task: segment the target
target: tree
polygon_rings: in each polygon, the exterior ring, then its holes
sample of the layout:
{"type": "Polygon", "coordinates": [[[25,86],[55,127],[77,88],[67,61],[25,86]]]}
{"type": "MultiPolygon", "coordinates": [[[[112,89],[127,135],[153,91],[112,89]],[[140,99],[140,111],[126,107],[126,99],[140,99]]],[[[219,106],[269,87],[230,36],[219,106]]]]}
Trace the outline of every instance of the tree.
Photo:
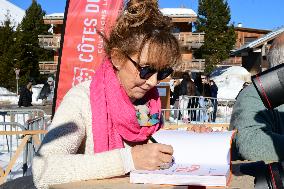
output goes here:
{"type": "Polygon", "coordinates": [[[236,39],[236,35],[234,31],[234,27],[233,24],[229,25],[230,19],[231,19],[230,10],[227,1],[221,0],[199,0],[198,15],[196,24],[196,28],[197,32],[205,32],[204,44],[202,46],[196,53],[197,58],[204,58],[206,63],[205,66],[205,73],[210,73],[214,68],[217,64],[226,59],[229,58],[230,50],[234,47],[236,39]]]}
{"type": "Polygon", "coordinates": [[[0,27],[0,75],[0,79],[1,87],[3,87],[14,90],[15,92],[16,86],[16,82],[14,68],[15,61],[14,58],[14,53],[13,53],[16,48],[15,45],[15,28],[12,24],[10,17],[10,13],[8,11],[5,16],[5,20],[0,27]]]}
{"type": "Polygon", "coordinates": [[[40,5],[34,0],[33,0],[31,5],[26,11],[26,13],[23,19],[16,32],[17,36],[17,40],[16,44],[20,50],[15,55],[18,61],[18,65],[21,70],[20,73],[20,82],[22,85],[26,83],[29,78],[33,78],[36,82],[40,80],[39,65],[39,61],[48,59],[53,57],[52,51],[50,51],[40,48],[38,42],[38,35],[43,34],[48,34],[48,30],[50,27],[50,25],[44,25],[43,17],[46,13],[42,9],[40,5]]]}

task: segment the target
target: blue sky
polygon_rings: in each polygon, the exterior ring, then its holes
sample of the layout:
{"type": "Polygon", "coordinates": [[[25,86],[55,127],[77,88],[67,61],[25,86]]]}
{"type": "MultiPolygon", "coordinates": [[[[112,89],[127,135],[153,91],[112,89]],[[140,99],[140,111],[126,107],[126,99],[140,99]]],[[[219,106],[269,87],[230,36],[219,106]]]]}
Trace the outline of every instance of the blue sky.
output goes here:
{"type": "MultiPolygon", "coordinates": [[[[228,0],[229,5],[231,9],[231,22],[238,23],[242,23],[244,28],[245,27],[261,29],[276,29],[277,27],[284,26],[284,0],[228,0]]],[[[192,8],[197,14],[198,0],[159,0],[160,7],[165,8],[174,8],[179,7],[183,5],[187,8],[192,8]]],[[[53,13],[64,12],[65,6],[65,0],[37,0],[41,5],[44,10],[49,14],[53,13]]],[[[24,9],[28,8],[32,1],[33,0],[8,0],[11,2],[24,9]]]]}

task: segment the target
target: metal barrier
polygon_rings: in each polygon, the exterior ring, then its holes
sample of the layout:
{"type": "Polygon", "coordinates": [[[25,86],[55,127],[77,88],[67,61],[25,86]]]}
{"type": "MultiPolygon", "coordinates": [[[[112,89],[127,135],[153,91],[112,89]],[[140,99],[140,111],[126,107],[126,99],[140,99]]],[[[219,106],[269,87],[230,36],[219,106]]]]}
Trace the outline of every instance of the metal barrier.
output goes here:
{"type": "Polygon", "coordinates": [[[0,147],[1,151],[0,155],[2,162],[0,165],[0,184],[6,181],[8,176],[13,179],[10,173],[13,167],[17,166],[18,170],[20,169],[16,161],[23,152],[22,166],[21,168],[24,176],[28,175],[28,169],[31,165],[32,159],[36,151],[46,132],[46,128],[50,122],[50,116],[46,115],[44,111],[39,109],[0,109],[0,147]],[[9,163],[3,166],[3,165],[5,159],[9,163]],[[2,168],[5,167],[5,169],[2,168]]]}
{"type": "Polygon", "coordinates": [[[228,99],[222,99],[209,97],[197,96],[192,96],[182,95],[175,103],[172,109],[163,109],[162,111],[165,116],[165,112],[170,111],[170,116],[167,120],[164,115],[164,122],[168,124],[175,124],[180,125],[190,123],[206,123],[204,122],[213,123],[229,123],[231,117],[233,106],[236,100],[228,99]]]}

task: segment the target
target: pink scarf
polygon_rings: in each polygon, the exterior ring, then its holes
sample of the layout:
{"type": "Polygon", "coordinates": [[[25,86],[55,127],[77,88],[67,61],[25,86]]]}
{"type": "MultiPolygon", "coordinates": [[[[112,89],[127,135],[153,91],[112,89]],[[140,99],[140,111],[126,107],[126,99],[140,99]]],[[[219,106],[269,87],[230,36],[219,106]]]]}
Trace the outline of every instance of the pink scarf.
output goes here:
{"type": "MultiPolygon", "coordinates": [[[[113,66],[110,60],[106,59],[97,71],[91,82],[90,89],[90,99],[92,114],[92,128],[95,154],[96,153],[107,151],[124,147],[123,142],[124,140],[134,142],[139,142],[147,140],[149,136],[159,129],[161,125],[161,122],[149,127],[141,127],[137,120],[135,109],[124,89],[120,84],[113,68],[113,66]]],[[[150,114],[159,113],[159,119],[161,115],[161,104],[158,92],[156,87],[153,88],[143,97],[148,101],[150,114]]]]}

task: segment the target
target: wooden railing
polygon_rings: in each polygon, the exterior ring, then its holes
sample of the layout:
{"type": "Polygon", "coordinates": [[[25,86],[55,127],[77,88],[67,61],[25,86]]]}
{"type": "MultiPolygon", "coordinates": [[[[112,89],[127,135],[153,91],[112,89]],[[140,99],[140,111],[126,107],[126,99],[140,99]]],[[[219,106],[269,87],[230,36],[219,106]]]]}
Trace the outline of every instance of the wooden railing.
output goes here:
{"type": "Polygon", "coordinates": [[[48,132],[45,130],[28,130],[24,131],[0,131],[0,135],[23,135],[23,137],[20,144],[13,155],[9,163],[5,170],[0,165],[0,185],[4,183],[5,182],[7,177],[15,164],[15,163],[19,156],[23,151],[30,141],[32,139],[34,144],[38,147],[39,146],[41,142],[38,135],[42,134],[46,134],[48,132]]]}
{"type": "Polygon", "coordinates": [[[204,41],[204,37],[205,33],[174,33],[174,36],[178,39],[181,46],[184,46],[190,48],[199,48],[203,45],[204,41]]]}
{"type": "Polygon", "coordinates": [[[39,64],[39,70],[41,74],[52,74],[56,72],[57,70],[57,63],[56,63],[53,61],[40,61],[39,64]]]}
{"type": "Polygon", "coordinates": [[[52,35],[38,35],[39,45],[41,47],[47,49],[58,49],[60,48],[60,44],[61,36],[60,34],[56,34],[52,35]]]}
{"type": "MultiPolygon", "coordinates": [[[[191,48],[200,48],[200,46],[202,46],[204,42],[204,37],[205,33],[174,33],[174,35],[179,41],[181,46],[185,46],[191,48]]],[[[53,35],[38,35],[38,38],[40,47],[48,49],[56,49],[60,48],[60,44],[61,36],[60,34],[57,34],[53,35]]]]}
{"type": "Polygon", "coordinates": [[[179,71],[183,72],[187,71],[198,72],[203,72],[205,68],[205,59],[193,59],[190,61],[183,61],[180,66],[178,66],[175,70],[175,71],[179,71]]]}
{"type": "Polygon", "coordinates": [[[240,57],[231,57],[223,61],[222,62],[221,64],[218,65],[228,65],[241,66],[242,64],[242,58],[240,57]]]}

